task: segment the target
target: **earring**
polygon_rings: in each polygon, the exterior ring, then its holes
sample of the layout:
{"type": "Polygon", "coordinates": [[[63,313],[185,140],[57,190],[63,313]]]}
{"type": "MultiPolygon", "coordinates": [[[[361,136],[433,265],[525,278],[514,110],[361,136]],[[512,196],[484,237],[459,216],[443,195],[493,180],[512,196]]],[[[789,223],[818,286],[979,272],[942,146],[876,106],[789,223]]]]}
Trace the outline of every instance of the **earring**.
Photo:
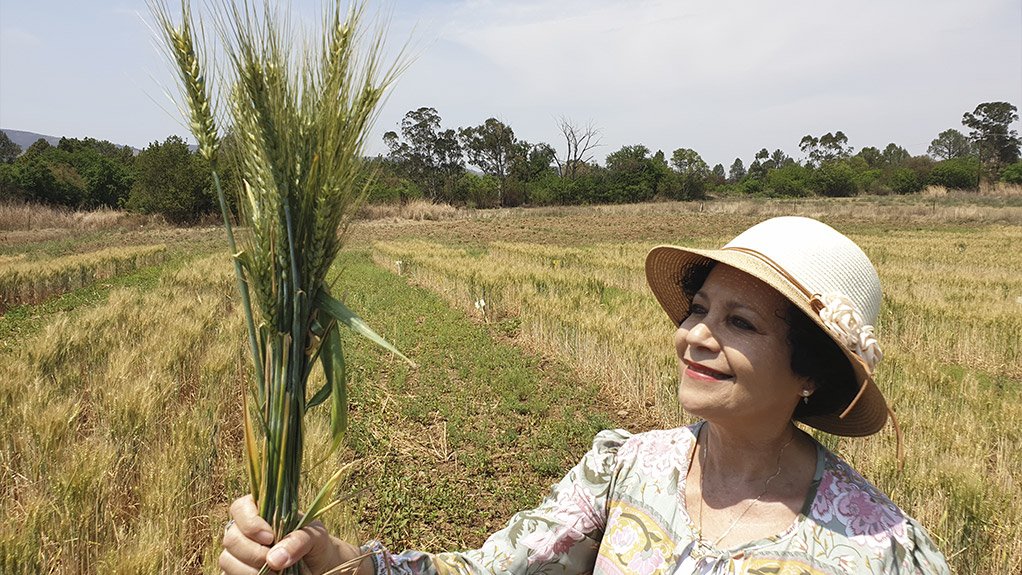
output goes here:
{"type": "Polygon", "coordinates": [[[809,401],[809,398],[812,393],[810,390],[802,390],[801,394],[803,399],[802,398],[803,403],[807,405],[809,401]]]}

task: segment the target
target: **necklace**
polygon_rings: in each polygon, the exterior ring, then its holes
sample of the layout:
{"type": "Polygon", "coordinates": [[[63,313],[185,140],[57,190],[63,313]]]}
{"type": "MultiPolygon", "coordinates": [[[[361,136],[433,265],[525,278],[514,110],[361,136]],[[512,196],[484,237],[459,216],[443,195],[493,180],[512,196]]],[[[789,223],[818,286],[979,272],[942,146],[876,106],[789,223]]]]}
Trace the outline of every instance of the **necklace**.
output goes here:
{"type": "MultiPolygon", "coordinates": [[[[724,532],[712,542],[711,546],[715,548],[726,537],[745,515],[766,493],[769,487],[770,482],[780,474],[781,470],[781,459],[786,448],[791,444],[795,437],[794,429],[791,436],[788,441],[784,444],[779,452],[777,460],[777,468],[773,475],[766,479],[763,489],[756,498],[752,500],[732,522],[724,532]]],[[[699,525],[700,537],[702,537],[703,529],[703,509],[704,498],[703,489],[703,480],[705,476],[705,468],[706,454],[708,445],[708,441],[704,443],[702,453],[700,459],[701,466],[700,475],[700,485],[701,489],[699,505],[699,525]]]]}

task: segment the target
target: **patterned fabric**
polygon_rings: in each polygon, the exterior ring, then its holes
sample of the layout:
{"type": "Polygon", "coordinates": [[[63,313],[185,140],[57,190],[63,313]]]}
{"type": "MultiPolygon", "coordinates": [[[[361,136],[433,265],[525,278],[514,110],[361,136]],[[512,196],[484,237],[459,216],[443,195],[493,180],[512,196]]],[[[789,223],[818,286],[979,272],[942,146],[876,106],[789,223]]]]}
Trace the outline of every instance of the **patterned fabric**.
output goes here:
{"type": "MultiPolygon", "coordinates": [[[[699,425],[632,435],[619,430],[598,433],[592,448],[536,509],[517,513],[504,529],[490,536],[480,549],[459,553],[430,554],[414,551],[390,554],[383,550],[375,555],[377,572],[404,575],[469,575],[498,573],[537,574],[731,575],[950,574],[945,560],[923,528],[838,457],[817,443],[817,468],[806,504],[792,525],[781,534],[726,549],[715,549],[701,539],[684,506],[685,479],[699,425]]],[[[373,549],[383,549],[374,541],[373,549]]]]}

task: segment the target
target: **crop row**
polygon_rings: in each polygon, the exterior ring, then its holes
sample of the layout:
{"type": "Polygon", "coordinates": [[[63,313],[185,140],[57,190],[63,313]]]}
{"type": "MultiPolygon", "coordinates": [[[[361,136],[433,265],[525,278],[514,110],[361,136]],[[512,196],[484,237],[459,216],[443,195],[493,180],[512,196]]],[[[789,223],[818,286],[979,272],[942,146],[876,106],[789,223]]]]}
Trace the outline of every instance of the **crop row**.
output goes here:
{"type": "Polygon", "coordinates": [[[167,256],[166,248],[163,244],[123,248],[108,248],[93,252],[72,255],[59,258],[33,260],[20,257],[6,257],[0,261],[0,313],[16,305],[38,303],[56,295],[64,293],[143,267],[161,263],[167,256]]]}

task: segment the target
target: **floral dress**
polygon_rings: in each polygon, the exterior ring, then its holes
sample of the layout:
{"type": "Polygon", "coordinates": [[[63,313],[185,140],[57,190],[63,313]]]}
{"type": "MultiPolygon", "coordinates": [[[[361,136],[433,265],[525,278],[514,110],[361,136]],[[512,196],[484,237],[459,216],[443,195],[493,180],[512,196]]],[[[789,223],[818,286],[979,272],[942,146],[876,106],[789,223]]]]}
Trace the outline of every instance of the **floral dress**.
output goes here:
{"type": "Polygon", "coordinates": [[[456,553],[429,554],[412,550],[392,555],[376,541],[365,547],[375,552],[376,572],[403,575],[471,575],[492,573],[684,575],[737,574],[778,575],[887,574],[950,574],[945,560],[922,527],[837,456],[818,443],[817,467],[804,508],[790,527],[780,534],[726,549],[716,549],[701,539],[684,505],[685,481],[699,425],[633,434],[618,429],[599,432],[591,449],[537,508],[514,515],[505,528],[489,537],[480,549],[456,553]]]}

